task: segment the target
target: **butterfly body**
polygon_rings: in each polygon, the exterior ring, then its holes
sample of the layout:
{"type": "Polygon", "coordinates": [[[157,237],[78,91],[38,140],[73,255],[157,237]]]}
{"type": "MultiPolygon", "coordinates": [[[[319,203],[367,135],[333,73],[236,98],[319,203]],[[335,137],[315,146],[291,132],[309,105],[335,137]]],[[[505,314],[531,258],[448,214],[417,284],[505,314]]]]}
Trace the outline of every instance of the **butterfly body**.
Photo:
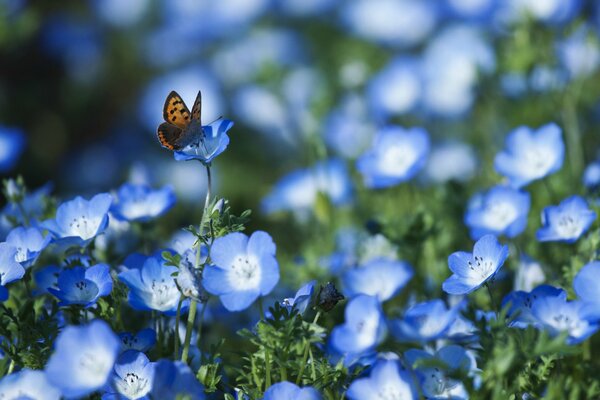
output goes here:
{"type": "Polygon", "coordinates": [[[190,145],[198,147],[204,140],[204,132],[201,121],[201,92],[198,93],[191,114],[178,92],[172,91],[167,97],[163,110],[163,118],[166,121],[159,125],[157,133],[158,138],[162,146],[173,151],[178,151],[183,149],[190,145]]]}

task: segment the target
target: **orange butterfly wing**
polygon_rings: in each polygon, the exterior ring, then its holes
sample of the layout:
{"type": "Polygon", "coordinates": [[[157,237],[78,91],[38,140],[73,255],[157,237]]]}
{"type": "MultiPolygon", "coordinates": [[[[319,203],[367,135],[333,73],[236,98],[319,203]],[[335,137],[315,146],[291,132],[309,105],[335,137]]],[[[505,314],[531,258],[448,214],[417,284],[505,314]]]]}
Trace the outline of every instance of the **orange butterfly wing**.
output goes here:
{"type": "Polygon", "coordinates": [[[185,129],[190,122],[191,118],[189,109],[188,109],[180,95],[176,91],[171,91],[166,100],[164,105],[163,112],[163,116],[164,120],[171,124],[172,124],[181,129],[185,129]]]}
{"type": "Polygon", "coordinates": [[[200,121],[201,120],[201,116],[202,100],[201,92],[199,91],[193,106],[191,114],[192,118],[192,119],[200,121]]]}
{"type": "Polygon", "coordinates": [[[158,126],[157,135],[158,139],[162,146],[168,149],[173,151],[181,149],[181,146],[177,142],[181,135],[183,130],[178,127],[167,122],[165,122],[158,126]]]}

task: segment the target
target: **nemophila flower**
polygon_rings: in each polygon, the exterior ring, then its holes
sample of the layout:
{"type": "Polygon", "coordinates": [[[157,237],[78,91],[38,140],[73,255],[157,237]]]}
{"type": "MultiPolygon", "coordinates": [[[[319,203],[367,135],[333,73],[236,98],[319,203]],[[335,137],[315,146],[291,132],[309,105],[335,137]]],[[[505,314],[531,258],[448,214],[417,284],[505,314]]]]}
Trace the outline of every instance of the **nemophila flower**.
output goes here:
{"type": "Polygon", "coordinates": [[[147,352],[155,345],[156,341],[156,332],[150,328],[146,328],[136,333],[126,332],[121,333],[118,335],[120,339],[124,350],[135,350],[141,352],[147,352]]]}
{"type": "Polygon", "coordinates": [[[455,345],[449,345],[438,350],[434,355],[422,350],[414,349],[407,350],[404,355],[408,363],[413,366],[419,381],[422,392],[425,398],[430,399],[450,399],[457,400],[470,398],[463,383],[459,380],[451,377],[461,373],[465,375],[472,373],[476,368],[475,359],[462,347],[455,345]]]}
{"type": "Polygon", "coordinates": [[[79,197],[60,205],[57,210],[55,219],[44,221],[41,226],[48,230],[56,240],[64,244],[85,246],[95,237],[104,231],[108,225],[108,212],[112,202],[112,198],[109,194],[103,193],[95,196],[89,201],[79,197]]]}
{"type": "Polygon", "coordinates": [[[48,292],[60,299],[59,306],[76,305],[80,305],[84,307],[89,307],[95,304],[99,297],[108,296],[112,290],[113,282],[110,273],[110,267],[106,264],[98,264],[88,268],[78,266],[73,268],[63,270],[58,277],[57,284],[58,290],[51,287],[47,288],[48,292]]]}
{"type": "Polygon", "coordinates": [[[416,304],[407,309],[401,319],[390,322],[390,330],[398,340],[406,342],[417,342],[422,343],[427,342],[445,337],[450,327],[455,321],[459,314],[462,303],[452,307],[448,308],[442,300],[438,299],[434,299],[426,302],[416,304]]]}
{"type": "Polygon", "coordinates": [[[529,292],[525,291],[513,291],[504,297],[501,304],[502,308],[509,307],[507,315],[510,319],[509,327],[525,328],[538,322],[533,315],[531,311],[533,303],[539,299],[550,297],[555,298],[559,298],[566,302],[567,293],[562,289],[547,285],[540,285],[529,292]]]}
{"type": "Polygon", "coordinates": [[[149,257],[145,260],[142,267],[130,269],[119,274],[119,279],[127,285],[129,289],[128,301],[131,307],[137,310],[154,310],[164,312],[168,314],[175,314],[180,296],[173,274],[179,271],[177,267],[165,265],[164,261],[160,255],[149,257]]]}
{"type": "Polygon", "coordinates": [[[42,251],[50,242],[50,237],[48,234],[45,238],[39,229],[34,227],[18,227],[10,231],[5,242],[17,249],[16,261],[26,268],[30,266],[35,262],[42,251]]]}
{"type": "Polygon", "coordinates": [[[600,186],[600,161],[594,161],[588,165],[584,171],[583,178],[583,184],[590,190],[597,190],[600,186]]]}
{"type": "Polygon", "coordinates": [[[547,206],[542,212],[542,227],[536,232],[536,236],[539,242],[553,241],[557,241],[569,243],[574,243],[588,230],[596,218],[596,213],[589,208],[585,200],[579,196],[572,196],[562,201],[558,206],[547,206]]]}
{"type": "Polygon", "coordinates": [[[294,309],[298,310],[299,314],[304,314],[304,313],[311,302],[314,292],[316,281],[312,280],[303,286],[298,290],[293,298],[286,298],[282,301],[282,305],[290,310],[294,309]]]}
{"type": "Polygon", "coordinates": [[[296,170],[285,176],[276,184],[272,190],[263,200],[261,206],[264,212],[269,214],[287,210],[296,212],[301,215],[311,212],[317,200],[319,193],[326,195],[334,206],[340,206],[348,204],[352,198],[352,183],[347,169],[343,161],[336,159],[331,159],[317,164],[309,168],[296,170]]]}
{"type": "Polygon", "coordinates": [[[176,201],[175,194],[172,187],[167,185],[160,189],[154,190],[149,185],[125,183],[119,188],[117,195],[110,209],[111,213],[118,219],[126,221],[135,221],[146,222],[163,214],[173,207],[176,201]]]}
{"type": "Polygon", "coordinates": [[[514,290],[529,291],[544,282],[546,278],[542,267],[540,263],[532,259],[526,255],[522,255],[516,270],[514,285],[514,290]]]}
{"type": "Polygon", "coordinates": [[[485,192],[476,194],[469,202],[468,209],[465,216],[465,223],[470,229],[471,237],[476,240],[487,234],[502,235],[512,238],[523,232],[527,224],[527,218],[531,202],[529,193],[508,187],[504,186],[495,186],[485,192]]]}
{"type": "Polygon", "coordinates": [[[493,278],[498,271],[502,266],[509,254],[508,246],[500,244],[495,236],[491,235],[485,235],[475,243],[473,253],[469,253],[460,251],[450,255],[448,260],[449,268],[454,274],[443,282],[442,288],[447,293],[455,295],[462,295],[467,294],[477,289],[493,278]]]}
{"type": "Polygon", "coordinates": [[[519,127],[512,131],[506,139],[506,148],[496,156],[494,164],[496,171],[507,178],[513,187],[520,188],[536,180],[541,179],[559,170],[562,166],[564,158],[565,147],[560,126],[551,123],[534,130],[526,126],[519,127]]]}
{"type": "Polygon", "coordinates": [[[568,72],[571,78],[575,79],[587,77],[593,74],[597,70],[600,63],[600,50],[596,33],[592,31],[590,27],[585,25],[580,25],[577,30],[566,39],[560,42],[555,46],[561,63],[568,72]]]}
{"type": "Polygon", "coordinates": [[[383,302],[393,297],[406,285],[413,275],[413,270],[408,263],[384,258],[377,258],[371,260],[364,265],[346,271],[342,278],[346,294],[350,297],[360,294],[364,294],[377,297],[379,301],[383,302]]]}
{"type": "Polygon", "coordinates": [[[410,179],[424,166],[430,147],[428,133],[422,128],[405,128],[398,126],[389,126],[381,130],[376,134],[372,147],[358,159],[356,165],[363,178],[366,186],[370,188],[384,188],[396,185],[410,179]]]}
{"type": "Polygon", "coordinates": [[[28,220],[31,224],[36,223],[41,218],[45,208],[47,198],[51,191],[52,185],[49,183],[33,191],[25,194],[20,203],[9,202],[2,211],[2,218],[10,220],[18,224],[25,224],[28,220]]]}
{"type": "Polygon", "coordinates": [[[203,274],[203,286],[209,293],[219,296],[222,304],[228,311],[240,311],[246,309],[260,296],[265,296],[271,292],[279,280],[279,266],[275,256],[276,249],[275,244],[269,234],[258,230],[249,237],[243,233],[235,232],[215,240],[210,249],[210,255],[213,265],[206,265],[203,274]]]}
{"type": "Polygon", "coordinates": [[[25,148],[25,137],[21,129],[3,126],[0,126],[0,173],[5,173],[14,168],[25,148]]]}
{"type": "Polygon", "coordinates": [[[345,320],[344,324],[336,326],[331,333],[331,345],[339,354],[350,354],[355,355],[373,351],[378,344],[383,340],[386,330],[384,318],[379,301],[375,297],[364,295],[359,295],[348,302],[345,311],[345,320]]]}
{"type": "Polygon", "coordinates": [[[596,332],[600,327],[598,323],[598,315],[593,308],[589,307],[585,302],[579,301],[568,301],[562,296],[547,296],[533,300],[531,307],[531,313],[536,320],[535,324],[540,328],[548,331],[553,335],[557,335],[566,332],[568,333],[567,344],[576,344],[581,342],[596,332]]]}
{"type": "Polygon", "coordinates": [[[107,393],[116,395],[117,398],[124,397],[127,399],[134,400],[144,398],[152,390],[155,374],[155,363],[149,361],[148,357],[144,353],[133,350],[129,350],[120,355],[114,366],[112,375],[107,386],[107,393]]]}
{"type": "Polygon", "coordinates": [[[201,281],[201,272],[200,268],[196,268],[194,262],[189,260],[193,257],[195,260],[196,251],[188,251],[181,260],[178,273],[175,279],[176,285],[183,296],[202,302],[206,301],[208,297],[206,292],[202,286],[201,281]]]}
{"type": "Polygon", "coordinates": [[[291,400],[320,400],[321,396],[318,391],[311,387],[306,387],[302,388],[290,382],[284,381],[275,384],[269,387],[264,394],[263,400],[278,400],[282,399],[291,400]]]}
{"type": "Polygon", "coordinates": [[[24,369],[20,371],[4,377],[0,380],[0,399],[15,400],[58,400],[62,397],[60,390],[50,384],[44,372],[35,370],[24,369]]]}
{"type": "Polygon", "coordinates": [[[594,261],[587,264],[578,272],[573,281],[573,289],[580,299],[584,302],[589,303],[589,312],[600,320],[600,261],[594,261]]]}
{"type": "Polygon", "coordinates": [[[232,121],[225,119],[218,119],[210,124],[202,127],[203,134],[198,136],[198,140],[191,143],[181,150],[174,152],[174,156],[177,161],[198,160],[205,164],[210,164],[212,160],[224,151],[227,147],[229,143],[229,139],[227,132],[233,125],[232,121]]]}
{"type": "Polygon", "coordinates": [[[55,343],[55,349],[48,362],[45,369],[47,377],[50,383],[61,390],[64,396],[70,398],[86,396],[103,387],[107,382],[118,354],[120,343],[119,339],[112,331],[106,322],[97,319],[86,325],[78,326],[69,326],[60,333],[55,343]]]}
{"type": "Polygon", "coordinates": [[[470,180],[475,174],[478,162],[475,151],[469,144],[460,142],[446,142],[433,148],[428,158],[424,171],[426,178],[430,181],[437,183],[446,182],[452,180],[463,182],[470,180]]]}
{"type": "Polygon", "coordinates": [[[192,400],[204,400],[205,398],[203,385],[198,380],[188,365],[179,361],[174,362],[169,360],[163,359],[155,363],[155,373],[154,384],[151,393],[153,399],[175,400],[183,397],[192,400]]]}
{"type": "Polygon", "coordinates": [[[400,399],[415,400],[419,398],[417,391],[413,384],[413,379],[410,372],[403,368],[398,360],[379,359],[374,365],[368,377],[357,379],[351,383],[346,394],[350,400],[377,400],[400,399]]]}
{"type": "Polygon", "coordinates": [[[41,295],[47,293],[49,288],[54,288],[52,289],[58,290],[58,277],[61,271],[61,267],[54,265],[49,265],[41,269],[34,273],[34,281],[37,287],[34,291],[34,295],[41,295]]]}
{"type": "Polygon", "coordinates": [[[350,94],[343,97],[338,106],[334,109],[326,116],[322,130],[325,142],[330,149],[336,154],[348,159],[352,159],[356,157],[368,147],[375,129],[373,124],[369,119],[367,106],[363,97],[356,94],[350,94]]]}
{"type": "Polygon", "coordinates": [[[9,296],[8,290],[4,286],[11,282],[22,278],[25,273],[25,270],[21,264],[16,261],[18,250],[14,247],[6,243],[0,243],[0,302],[7,300],[9,296]]]}

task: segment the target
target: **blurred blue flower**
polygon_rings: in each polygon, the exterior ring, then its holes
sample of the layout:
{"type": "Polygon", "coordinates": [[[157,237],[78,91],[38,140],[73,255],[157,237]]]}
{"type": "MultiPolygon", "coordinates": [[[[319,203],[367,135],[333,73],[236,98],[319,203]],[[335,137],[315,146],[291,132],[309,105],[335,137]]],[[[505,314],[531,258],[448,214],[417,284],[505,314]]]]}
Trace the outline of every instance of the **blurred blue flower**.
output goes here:
{"type": "Polygon", "coordinates": [[[379,301],[375,297],[364,295],[359,295],[348,302],[345,309],[345,323],[337,326],[332,330],[330,338],[332,347],[339,353],[343,355],[358,355],[374,351],[376,346],[382,341],[386,333],[386,329],[384,317],[379,301]]]}
{"type": "Polygon", "coordinates": [[[470,398],[467,391],[462,381],[451,377],[463,374],[464,375],[472,374],[476,368],[476,363],[474,357],[467,352],[464,348],[456,345],[450,345],[439,349],[435,354],[431,354],[425,351],[416,349],[410,349],[404,353],[406,360],[415,370],[423,395],[428,399],[450,399],[457,400],[470,398]]]}
{"type": "Polygon", "coordinates": [[[275,185],[272,190],[262,201],[262,208],[264,212],[269,214],[289,210],[294,211],[303,216],[312,211],[319,193],[326,194],[334,206],[339,206],[347,204],[352,200],[352,185],[348,171],[343,161],[336,159],[332,159],[318,163],[310,168],[296,170],[281,178],[275,185]]]}
{"type": "Polygon", "coordinates": [[[580,301],[567,301],[564,296],[548,296],[544,297],[539,297],[534,299],[531,306],[531,313],[536,320],[535,325],[542,329],[546,330],[553,335],[557,335],[566,332],[568,332],[567,343],[573,345],[581,342],[596,332],[600,327],[598,323],[598,313],[584,302],[580,301]]]}
{"type": "Polygon", "coordinates": [[[322,129],[327,146],[337,154],[345,158],[353,159],[362,153],[369,145],[372,139],[375,129],[374,125],[368,120],[368,111],[364,99],[360,96],[354,94],[345,96],[340,102],[338,106],[329,113],[325,119],[322,129]]]}
{"type": "Polygon", "coordinates": [[[49,288],[54,288],[52,289],[58,290],[58,277],[61,271],[60,267],[56,265],[48,265],[39,270],[34,273],[34,280],[37,288],[34,291],[34,295],[41,295],[47,293],[49,288]]]}
{"type": "Polygon", "coordinates": [[[419,398],[417,390],[413,383],[413,379],[410,372],[403,367],[398,360],[379,359],[374,365],[368,377],[360,378],[353,381],[348,389],[346,394],[350,400],[383,400],[392,398],[396,399],[416,400],[419,398]]]}
{"type": "Polygon", "coordinates": [[[203,134],[198,137],[198,141],[191,143],[181,150],[174,152],[174,157],[176,161],[198,160],[205,164],[210,164],[212,160],[224,151],[227,147],[229,143],[229,139],[227,132],[233,125],[232,121],[225,119],[218,119],[210,124],[202,127],[203,134]]]}
{"type": "Polygon", "coordinates": [[[126,221],[136,221],[145,222],[162,215],[174,206],[176,200],[175,195],[172,187],[168,185],[156,190],[147,185],[126,183],[119,188],[117,195],[110,209],[111,213],[118,219],[126,221]]]}
{"type": "Polygon", "coordinates": [[[153,399],[170,400],[174,400],[178,399],[182,396],[191,400],[204,400],[205,398],[203,385],[197,379],[189,366],[179,361],[173,361],[164,359],[155,362],[155,374],[154,383],[151,394],[153,399]]]}
{"type": "Polygon", "coordinates": [[[579,196],[572,196],[562,201],[558,206],[546,206],[542,212],[542,225],[536,233],[537,240],[542,242],[551,241],[559,241],[569,243],[574,243],[588,230],[596,218],[596,212],[589,208],[585,200],[579,196]]]}
{"type": "Polygon", "coordinates": [[[258,297],[267,295],[271,292],[279,280],[279,266],[275,256],[276,248],[272,239],[268,233],[261,231],[256,231],[249,237],[243,233],[235,232],[216,239],[210,248],[210,256],[214,265],[208,265],[204,268],[202,284],[209,293],[219,296],[222,304],[228,311],[240,311],[249,307],[258,297]]]}
{"type": "Polygon", "coordinates": [[[0,243],[0,302],[7,300],[9,296],[8,290],[6,289],[5,285],[11,282],[22,278],[25,273],[25,270],[21,264],[16,261],[18,250],[14,247],[6,243],[0,243]]]}
{"type": "Polygon", "coordinates": [[[529,82],[528,83],[531,91],[536,92],[543,93],[560,91],[564,90],[568,82],[568,76],[564,70],[554,66],[539,64],[535,65],[528,78],[529,82]]]}
{"type": "Polygon", "coordinates": [[[45,208],[45,202],[51,191],[52,185],[49,183],[28,193],[26,193],[20,204],[20,205],[13,202],[8,203],[4,208],[2,212],[2,218],[5,219],[7,218],[14,219],[17,224],[25,224],[28,222],[35,225],[41,217],[45,208]]]}
{"type": "Polygon", "coordinates": [[[344,274],[342,279],[346,293],[350,298],[359,294],[364,294],[375,297],[381,302],[388,300],[395,296],[408,282],[412,277],[414,272],[410,265],[406,262],[383,258],[375,258],[360,266],[347,270],[344,274]]]}
{"type": "Polygon", "coordinates": [[[505,150],[496,155],[494,164],[497,172],[508,178],[512,186],[520,188],[536,180],[541,179],[559,170],[562,166],[564,158],[565,148],[560,127],[552,122],[535,130],[525,126],[518,127],[510,133],[506,139],[506,146],[505,150]]]}
{"type": "Polygon", "coordinates": [[[380,130],[375,136],[372,147],[357,160],[356,167],[362,175],[366,186],[370,188],[384,188],[396,185],[412,178],[425,164],[430,145],[428,133],[422,128],[405,128],[398,126],[390,126],[380,130]]]}
{"type": "Polygon", "coordinates": [[[538,20],[553,25],[563,24],[571,20],[579,11],[582,5],[582,0],[576,0],[550,1],[528,0],[514,0],[498,3],[501,5],[498,18],[503,22],[511,24],[520,20],[529,19],[538,20]]]}
{"type": "Polygon", "coordinates": [[[129,287],[128,301],[131,307],[136,310],[154,310],[167,313],[169,315],[175,315],[179,299],[181,295],[176,285],[174,275],[178,271],[178,267],[166,265],[164,260],[159,254],[145,259],[142,268],[134,268],[121,272],[118,277],[123,282],[129,287]]]}
{"type": "Polygon", "coordinates": [[[48,362],[45,369],[48,380],[54,386],[61,390],[63,395],[68,398],[78,398],[86,396],[103,387],[107,382],[118,354],[120,342],[107,323],[101,320],[97,319],[86,325],[74,326],[67,326],[59,335],[55,343],[55,349],[48,362]]]}
{"type": "Polygon", "coordinates": [[[89,307],[95,304],[99,297],[108,296],[112,290],[113,282],[110,273],[110,267],[106,264],[99,264],[86,268],[78,266],[72,268],[63,270],[58,277],[57,283],[58,289],[47,287],[48,292],[60,299],[59,306],[76,305],[80,305],[84,307],[89,307]]]}
{"type": "Polygon", "coordinates": [[[390,117],[404,114],[413,110],[420,101],[423,89],[422,84],[421,66],[418,60],[412,58],[398,57],[389,62],[383,69],[373,76],[368,85],[367,92],[368,101],[373,112],[378,119],[385,121],[390,117]]]}
{"type": "Polygon", "coordinates": [[[23,133],[20,129],[3,126],[0,125],[0,173],[4,173],[8,172],[14,168],[25,148],[26,141],[23,133]]]}
{"type": "Polygon", "coordinates": [[[587,166],[584,172],[583,177],[583,183],[585,187],[592,191],[598,189],[600,186],[600,161],[594,161],[587,166]]]}
{"type": "Polygon", "coordinates": [[[315,280],[309,282],[300,288],[295,294],[294,298],[285,298],[282,302],[282,306],[286,307],[290,311],[293,309],[297,309],[300,315],[304,314],[304,313],[311,302],[316,282],[315,280]]]}
{"type": "Polygon", "coordinates": [[[37,258],[50,242],[50,235],[43,236],[42,232],[38,228],[32,227],[18,227],[9,232],[5,242],[17,249],[16,261],[20,263],[25,268],[29,267],[36,262],[37,258]]]}
{"type": "Polygon", "coordinates": [[[573,288],[578,297],[584,302],[589,304],[589,308],[590,316],[593,316],[600,321],[600,261],[593,261],[583,266],[574,278],[573,283],[573,288]]]}
{"type": "Polygon", "coordinates": [[[363,38],[387,45],[396,46],[411,46],[420,43],[433,31],[437,22],[438,15],[437,3],[427,0],[353,0],[341,7],[341,14],[342,22],[349,28],[351,32],[363,38]]]}
{"type": "Polygon", "coordinates": [[[43,371],[24,369],[20,371],[3,377],[0,381],[0,399],[6,399],[25,400],[29,399],[42,400],[59,400],[61,397],[61,392],[49,383],[43,371]]]}
{"type": "Polygon", "coordinates": [[[106,387],[106,393],[114,395],[118,400],[123,396],[128,399],[140,399],[149,394],[153,386],[155,374],[155,363],[149,361],[148,357],[144,353],[133,350],[128,350],[119,356],[116,363],[110,380],[106,387]]]}
{"type": "Polygon", "coordinates": [[[494,12],[498,6],[499,0],[445,0],[447,10],[454,16],[462,20],[466,20],[478,22],[487,22],[488,19],[493,16],[494,12]]]}
{"type": "Polygon", "coordinates": [[[501,304],[502,308],[509,306],[507,315],[510,319],[509,327],[525,328],[531,325],[535,325],[537,321],[531,311],[533,302],[539,299],[550,297],[560,298],[566,301],[567,293],[562,289],[547,285],[541,285],[530,291],[513,291],[504,297],[501,304]]]}
{"type": "Polygon", "coordinates": [[[94,238],[105,230],[108,225],[108,212],[112,202],[112,197],[108,194],[103,193],[95,195],[91,200],[85,200],[79,196],[72,200],[64,203],[59,206],[57,210],[55,219],[47,220],[40,225],[49,231],[54,238],[60,243],[67,245],[74,245],[85,246],[94,238]]]}
{"type": "Polygon", "coordinates": [[[326,14],[332,8],[341,2],[338,0],[276,0],[275,4],[278,10],[287,15],[298,17],[321,16],[326,14]]]}
{"type": "Polygon", "coordinates": [[[582,25],[565,40],[557,44],[557,52],[561,63],[568,72],[572,79],[584,78],[590,76],[597,70],[600,65],[600,49],[597,34],[588,26],[582,25]]]}
{"type": "Polygon", "coordinates": [[[129,0],[125,2],[118,0],[90,0],[91,4],[102,19],[112,25],[121,28],[126,28],[139,22],[147,12],[151,3],[151,0],[129,0]]]}
{"type": "Polygon", "coordinates": [[[150,350],[155,345],[156,341],[156,332],[152,328],[147,328],[141,330],[136,333],[127,332],[119,333],[119,337],[121,341],[123,350],[134,350],[142,352],[146,352],[150,350]]]}
{"type": "Polygon", "coordinates": [[[493,187],[485,192],[481,192],[472,197],[469,202],[467,211],[465,215],[465,223],[470,229],[470,234],[472,239],[476,240],[487,234],[504,235],[509,238],[515,237],[525,230],[527,223],[527,219],[531,201],[529,193],[509,187],[500,185],[493,187]]]}
{"type": "Polygon", "coordinates": [[[427,162],[424,172],[427,179],[436,183],[443,183],[452,180],[463,182],[470,180],[475,174],[478,163],[474,149],[469,144],[461,142],[447,142],[433,147],[429,156],[427,162]]]}
{"type": "Polygon", "coordinates": [[[462,304],[457,305],[448,309],[443,301],[439,299],[436,299],[416,304],[407,309],[402,318],[391,322],[390,328],[395,337],[399,340],[405,342],[414,342],[423,343],[439,339],[444,337],[452,324],[458,316],[462,304]]]}
{"type": "Polygon", "coordinates": [[[283,381],[270,386],[265,392],[262,400],[279,400],[283,399],[290,400],[320,400],[322,397],[313,387],[306,387],[302,388],[290,382],[283,381]]]}
{"type": "Polygon", "coordinates": [[[537,286],[545,281],[546,277],[542,267],[540,263],[524,254],[522,254],[518,264],[515,276],[514,290],[530,291],[537,286]]]}
{"type": "Polygon", "coordinates": [[[500,244],[495,236],[491,235],[485,235],[475,243],[473,253],[469,253],[460,251],[450,255],[448,260],[449,268],[454,274],[443,282],[442,288],[447,293],[457,295],[462,295],[470,293],[485,284],[488,280],[493,279],[495,275],[502,266],[509,254],[508,246],[500,244]]]}

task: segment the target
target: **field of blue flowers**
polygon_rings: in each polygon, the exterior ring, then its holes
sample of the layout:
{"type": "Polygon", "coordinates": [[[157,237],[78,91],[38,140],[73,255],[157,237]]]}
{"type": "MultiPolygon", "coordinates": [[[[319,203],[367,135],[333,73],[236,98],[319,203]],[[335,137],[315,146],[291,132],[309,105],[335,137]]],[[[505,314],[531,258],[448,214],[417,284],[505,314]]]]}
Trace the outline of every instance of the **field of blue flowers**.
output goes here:
{"type": "Polygon", "coordinates": [[[0,0],[0,171],[4,196],[0,216],[0,400],[114,399],[206,400],[592,399],[600,398],[600,55],[600,2],[587,0],[101,0],[52,2],[0,0]],[[202,103],[192,101],[201,90],[202,103]]]}

